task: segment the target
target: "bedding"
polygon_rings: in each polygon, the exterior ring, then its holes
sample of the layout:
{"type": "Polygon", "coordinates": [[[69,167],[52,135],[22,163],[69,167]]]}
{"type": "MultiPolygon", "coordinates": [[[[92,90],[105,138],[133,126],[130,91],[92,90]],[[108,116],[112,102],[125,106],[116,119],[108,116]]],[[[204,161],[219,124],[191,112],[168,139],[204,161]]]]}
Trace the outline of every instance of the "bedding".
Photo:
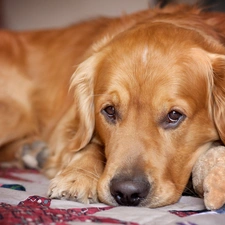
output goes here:
{"type": "Polygon", "coordinates": [[[156,208],[155,209],[136,207],[113,207],[100,203],[87,205],[75,202],[65,200],[49,199],[46,194],[49,183],[49,180],[43,175],[36,170],[8,168],[0,168],[0,224],[25,224],[29,225],[42,224],[82,224],[86,223],[91,224],[113,224],[136,225],[154,224],[175,225],[209,225],[214,224],[221,225],[225,223],[225,207],[215,211],[210,211],[206,210],[202,199],[196,197],[186,196],[182,196],[178,203],[166,207],[156,208]]]}

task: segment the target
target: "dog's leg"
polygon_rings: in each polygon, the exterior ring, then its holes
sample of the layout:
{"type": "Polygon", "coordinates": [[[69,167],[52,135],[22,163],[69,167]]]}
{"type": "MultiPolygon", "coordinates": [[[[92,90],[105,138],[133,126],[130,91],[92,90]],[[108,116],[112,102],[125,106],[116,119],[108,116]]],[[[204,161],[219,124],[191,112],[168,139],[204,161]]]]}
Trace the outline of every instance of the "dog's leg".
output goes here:
{"type": "Polygon", "coordinates": [[[12,98],[5,95],[5,100],[0,95],[0,162],[8,162],[17,161],[18,166],[22,167],[22,161],[18,161],[22,153],[22,146],[26,143],[30,143],[37,139],[37,128],[36,119],[33,117],[32,108],[24,107],[24,105],[29,105],[29,102],[22,99],[18,100],[12,98]]]}
{"type": "MultiPolygon", "coordinates": [[[[9,58],[5,58],[2,62],[2,47],[6,45],[1,44],[1,52],[0,57],[1,61],[0,76],[0,162],[8,162],[12,161],[16,162],[20,156],[20,151],[21,147],[26,141],[31,142],[35,139],[38,134],[38,122],[36,112],[33,108],[32,102],[32,98],[35,92],[35,88],[31,80],[26,78],[26,73],[20,68],[20,64],[16,64],[16,61],[10,62],[13,57],[9,58]],[[4,63],[5,60],[8,63],[4,63]]],[[[5,49],[7,52],[6,56],[10,56],[10,49],[5,49]]],[[[11,53],[13,56],[13,51],[11,53]]]]}
{"type": "Polygon", "coordinates": [[[225,146],[218,146],[210,149],[198,159],[192,171],[193,186],[195,190],[200,196],[204,198],[204,202],[207,209],[212,210],[218,209],[225,204],[225,146]]]}
{"type": "Polygon", "coordinates": [[[80,202],[85,203],[91,203],[98,202],[97,191],[97,185],[99,178],[103,172],[104,166],[104,156],[102,152],[102,148],[98,145],[93,143],[90,143],[83,149],[77,152],[66,152],[58,163],[61,164],[61,169],[55,177],[51,181],[49,190],[48,194],[50,198],[66,199],[80,202]]]}
{"type": "Polygon", "coordinates": [[[45,142],[41,141],[38,137],[34,136],[30,136],[32,137],[22,138],[20,139],[12,142],[1,147],[0,152],[1,162],[2,160],[1,166],[6,167],[10,167],[15,166],[19,168],[22,168],[27,167],[25,168],[41,169],[43,166],[47,158],[48,154],[48,148],[45,142]],[[4,163],[2,159],[2,158],[4,158],[4,163]]]}

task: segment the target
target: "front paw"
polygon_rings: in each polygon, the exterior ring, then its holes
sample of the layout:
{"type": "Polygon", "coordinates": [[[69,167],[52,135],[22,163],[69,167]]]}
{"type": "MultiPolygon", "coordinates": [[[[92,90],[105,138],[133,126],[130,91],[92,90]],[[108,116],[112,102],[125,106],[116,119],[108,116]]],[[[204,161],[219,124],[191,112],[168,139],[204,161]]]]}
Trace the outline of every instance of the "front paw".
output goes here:
{"type": "Polygon", "coordinates": [[[51,181],[49,189],[48,194],[50,198],[64,199],[71,200],[83,203],[94,203],[98,202],[97,191],[97,184],[100,177],[103,172],[104,168],[104,157],[101,146],[96,144],[90,143],[83,149],[78,152],[62,152],[62,157],[58,157],[59,161],[55,165],[55,167],[59,167],[61,164],[61,170],[51,181]]]}
{"type": "Polygon", "coordinates": [[[64,199],[69,200],[75,201],[87,204],[92,203],[96,203],[98,202],[97,193],[97,189],[98,175],[93,172],[83,170],[66,168],[53,179],[51,181],[48,194],[50,198],[64,199]]]}

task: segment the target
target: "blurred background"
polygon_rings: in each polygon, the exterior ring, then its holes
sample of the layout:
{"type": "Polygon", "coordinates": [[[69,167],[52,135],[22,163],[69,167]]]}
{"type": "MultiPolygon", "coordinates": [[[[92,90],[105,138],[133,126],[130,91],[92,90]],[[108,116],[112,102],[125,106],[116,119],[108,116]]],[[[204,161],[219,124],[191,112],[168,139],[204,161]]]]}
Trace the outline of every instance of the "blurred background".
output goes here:
{"type": "MultiPolygon", "coordinates": [[[[0,0],[0,27],[15,30],[39,29],[64,26],[69,25],[78,21],[99,16],[117,16],[123,14],[154,7],[158,3],[162,7],[171,2],[178,2],[192,4],[196,3],[198,0],[112,0],[42,0],[0,0]]],[[[225,0],[205,0],[204,4],[212,5],[211,9],[223,11],[225,10],[225,0]]]]}

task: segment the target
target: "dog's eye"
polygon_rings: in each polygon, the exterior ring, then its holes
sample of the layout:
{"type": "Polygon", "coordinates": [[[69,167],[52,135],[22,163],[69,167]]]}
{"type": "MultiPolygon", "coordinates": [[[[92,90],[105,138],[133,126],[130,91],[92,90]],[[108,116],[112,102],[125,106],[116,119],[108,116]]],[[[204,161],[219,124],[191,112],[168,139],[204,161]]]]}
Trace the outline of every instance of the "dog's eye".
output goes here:
{"type": "Polygon", "coordinates": [[[109,122],[115,122],[116,118],[116,110],[114,106],[109,106],[105,107],[102,111],[102,112],[106,118],[107,119],[111,121],[109,122]]]}
{"type": "Polygon", "coordinates": [[[162,122],[162,125],[164,129],[172,129],[177,128],[180,124],[185,118],[185,115],[175,110],[173,110],[169,112],[164,118],[162,122]]]}
{"type": "Polygon", "coordinates": [[[166,122],[171,123],[176,123],[180,120],[183,115],[180,113],[174,110],[168,113],[168,121],[166,122]]]}

